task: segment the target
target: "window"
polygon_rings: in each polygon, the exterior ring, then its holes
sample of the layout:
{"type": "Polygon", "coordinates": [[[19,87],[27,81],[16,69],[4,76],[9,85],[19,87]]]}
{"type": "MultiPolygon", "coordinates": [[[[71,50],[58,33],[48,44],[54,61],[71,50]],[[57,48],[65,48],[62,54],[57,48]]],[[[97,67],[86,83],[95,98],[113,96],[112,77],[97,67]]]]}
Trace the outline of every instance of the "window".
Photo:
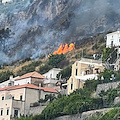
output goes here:
{"type": "Polygon", "coordinates": [[[76,69],[76,71],[75,75],[77,76],[78,69],[76,69]]]}
{"type": "Polygon", "coordinates": [[[52,78],[52,74],[50,74],[50,78],[52,78]]]}
{"type": "Polygon", "coordinates": [[[78,66],[78,63],[76,61],[76,66],[78,66]]]}
{"type": "Polygon", "coordinates": [[[9,115],[9,109],[7,109],[7,115],[9,115]]]}
{"type": "Polygon", "coordinates": [[[12,96],[12,100],[14,100],[14,96],[12,96]]]}
{"type": "Polygon", "coordinates": [[[119,41],[120,43],[120,38],[119,41]]]}
{"type": "Polygon", "coordinates": [[[73,79],[71,79],[71,91],[73,88],[73,79]]]}
{"type": "Polygon", "coordinates": [[[14,117],[17,118],[18,116],[18,110],[14,110],[14,117]]]}
{"type": "Polygon", "coordinates": [[[1,117],[3,114],[3,109],[1,109],[1,117]]]}
{"type": "Polygon", "coordinates": [[[4,100],[4,96],[3,95],[2,100],[4,100]]]}
{"type": "Polygon", "coordinates": [[[113,45],[113,41],[111,41],[111,48],[113,45]]]}
{"type": "Polygon", "coordinates": [[[20,99],[22,102],[22,96],[21,94],[20,99]]]}

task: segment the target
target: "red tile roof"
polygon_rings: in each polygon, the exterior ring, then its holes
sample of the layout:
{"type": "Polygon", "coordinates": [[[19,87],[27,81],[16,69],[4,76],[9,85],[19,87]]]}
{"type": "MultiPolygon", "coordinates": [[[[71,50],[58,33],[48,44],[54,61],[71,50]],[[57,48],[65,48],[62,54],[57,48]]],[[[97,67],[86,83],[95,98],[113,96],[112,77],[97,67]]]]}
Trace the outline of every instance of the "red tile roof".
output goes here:
{"type": "Polygon", "coordinates": [[[9,90],[7,91],[12,90],[24,88],[28,88],[39,89],[39,87],[32,84],[27,84],[23,85],[11,86],[0,89],[0,91],[2,91],[9,90]]]}
{"type": "Polygon", "coordinates": [[[29,77],[33,78],[37,78],[42,79],[46,78],[37,72],[30,72],[32,73],[28,73],[14,80],[19,80],[27,78],[31,78],[29,77]]]}
{"type": "Polygon", "coordinates": [[[57,90],[56,90],[52,88],[47,88],[41,87],[39,88],[46,92],[49,92],[58,93],[57,90]]]}
{"type": "Polygon", "coordinates": [[[32,84],[27,84],[23,85],[11,86],[3,88],[0,89],[0,91],[7,91],[19,89],[23,88],[27,88],[38,89],[39,91],[39,89],[44,91],[47,92],[58,93],[55,89],[51,88],[49,88],[39,87],[32,84]]]}

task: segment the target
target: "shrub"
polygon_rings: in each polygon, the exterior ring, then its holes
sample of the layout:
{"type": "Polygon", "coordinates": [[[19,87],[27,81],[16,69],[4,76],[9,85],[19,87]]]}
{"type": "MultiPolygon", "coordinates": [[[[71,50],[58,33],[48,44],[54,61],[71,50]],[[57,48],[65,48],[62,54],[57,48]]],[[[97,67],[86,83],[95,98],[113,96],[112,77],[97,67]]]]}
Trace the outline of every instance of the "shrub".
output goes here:
{"type": "Polygon", "coordinates": [[[58,65],[61,61],[65,59],[65,55],[63,54],[59,54],[61,55],[57,54],[55,55],[51,55],[49,58],[48,64],[52,66],[53,67],[60,67],[58,65]]]}
{"type": "Polygon", "coordinates": [[[72,66],[69,66],[67,67],[62,70],[57,74],[57,78],[59,79],[61,75],[62,80],[63,79],[67,79],[65,80],[69,79],[70,75],[71,77],[72,66]]]}
{"type": "Polygon", "coordinates": [[[51,69],[52,69],[52,66],[51,66],[47,64],[40,66],[39,70],[37,71],[41,74],[43,74],[47,72],[51,69]]]}

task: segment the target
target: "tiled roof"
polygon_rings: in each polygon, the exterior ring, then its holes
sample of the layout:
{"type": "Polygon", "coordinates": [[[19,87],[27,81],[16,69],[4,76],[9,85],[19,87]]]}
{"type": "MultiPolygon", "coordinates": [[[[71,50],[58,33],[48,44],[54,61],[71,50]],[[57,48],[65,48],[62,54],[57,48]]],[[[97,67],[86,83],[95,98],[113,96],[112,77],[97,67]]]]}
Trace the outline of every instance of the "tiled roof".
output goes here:
{"type": "Polygon", "coordinates": [[[47,88],[41,87],[39,88],[46,92],[58,93],[57,90],[56,90],[52,88],[47,88]]]}
{"type": "Polygon", "coordinates": [[[19,80],[31,77],[34,78],[44,79],[45,77],[40,74],[37,72],[30,72],[32,73],[28,73],[14,80],[19,80]]]}
{"type": "Polygon", "coordinates": [[[32,84],[27,84],[23,85],[11,86],[3,88],[0,89],[0,91],[7,91],[19,89],[23,88],[27,88],[38,89],[39,91],[39,89],[44,91],[47,92],[58,93],[55,89],[51,88],[49,88],[39,87],[32,84]]]}
{"type": "Polygon", "coordinates": [[[11,86],[0,89],[0,91],[11,90],[19,89],[24,88],[28,88],[39,89],[39,87],[32,84],[27,84],[23,85],[11,86]]]}

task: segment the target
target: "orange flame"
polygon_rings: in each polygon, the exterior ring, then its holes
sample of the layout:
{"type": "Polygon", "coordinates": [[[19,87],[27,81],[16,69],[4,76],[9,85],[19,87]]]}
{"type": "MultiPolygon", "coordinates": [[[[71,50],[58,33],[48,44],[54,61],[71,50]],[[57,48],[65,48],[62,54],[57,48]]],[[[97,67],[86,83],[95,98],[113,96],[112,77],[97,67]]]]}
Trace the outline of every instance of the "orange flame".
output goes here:
{"type": "Polygon", "coordinates": [[[72,42],[69,46],[68,48],[68,44],[63,45],[62,43],[56,52],[55,50],[54,54],[53,52],[54,56],[56,54],[62,54],[63,53],[64,54],[68,52],[69,51],[73,51],[71,50],[75,49],[75,46],[72,42]]]}

